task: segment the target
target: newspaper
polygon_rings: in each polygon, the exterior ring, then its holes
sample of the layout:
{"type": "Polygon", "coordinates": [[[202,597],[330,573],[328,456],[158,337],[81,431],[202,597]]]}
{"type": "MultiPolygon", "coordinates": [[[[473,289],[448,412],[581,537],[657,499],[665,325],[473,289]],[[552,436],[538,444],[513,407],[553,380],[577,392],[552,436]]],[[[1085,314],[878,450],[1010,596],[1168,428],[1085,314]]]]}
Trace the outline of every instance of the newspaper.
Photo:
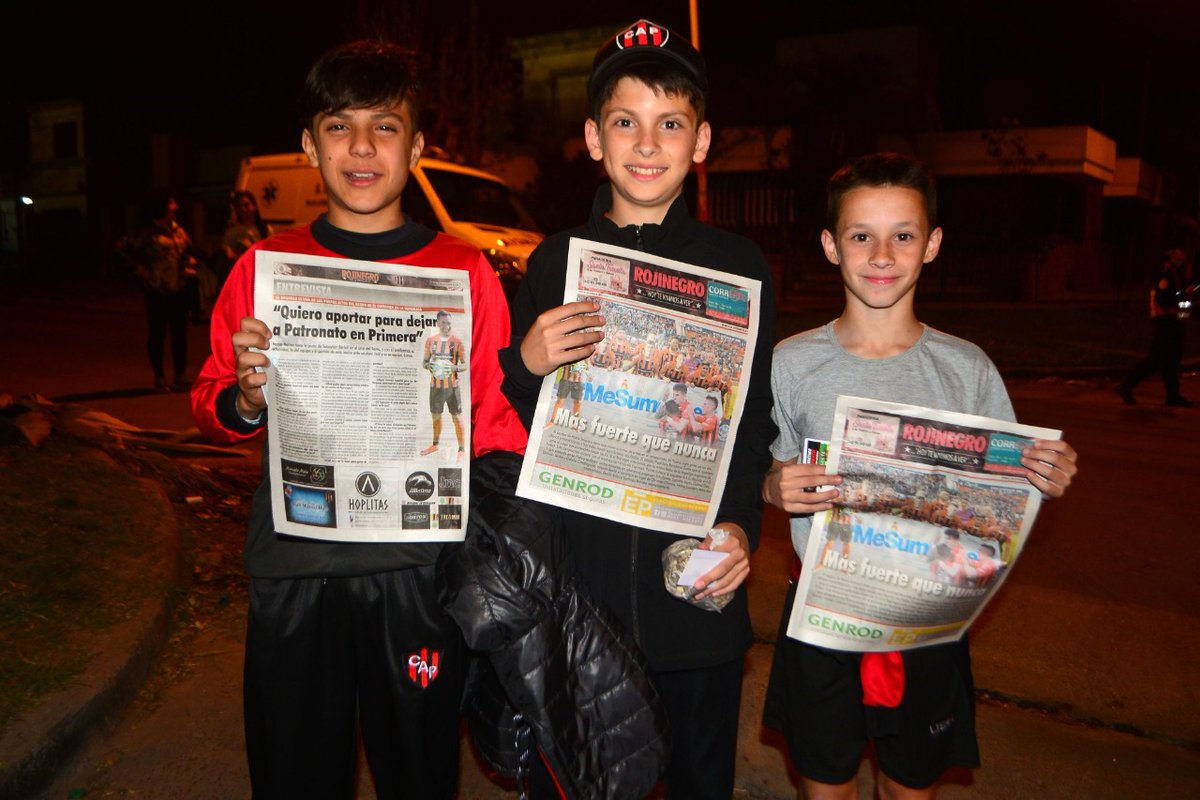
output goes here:
{"type": "Polygon", "coordinates": [[[740,420],[758,326],[760,281],[573,237],[569,246],[564,302],[596,300],[605,319],[604,338],[591,358],[562,367],[543,381],[517,491],[519,495],[606,518],[702,538],[714,522],[740,420]]]}
{"type": "MultiPolygon", "coordinates": [[[[1004,581],[1025,544],[1040,505],[1041,493],[1029,482],[1018,459],[1031,439],[1060,439],[1062,432],[978,416],[841,395],[837,402],[833,434],[827,452],[829,473],[842,475],[840,506],[815,515],[787,631],[792,638],[833,649],[856,651],[900,650],[955,640],[963,635],[1004,581]]],[[[820,446],[806,444],[806,462],[821,463],[820,446]]]]}
{"type": "Polygon", "coordinates": [[[470,443],[470,377],[467,365],[472,333],[469,280],[462,270],[407,266],[261,250],[256,253],[255,314],[272,330],[268,383],[271,498],[276,530],[290,535],[346,542],[418,542],[463,540],[470,466],[457,441],[470,443]],[[432,449],[435,413],[442,421],[439,447],[432,449]]]}

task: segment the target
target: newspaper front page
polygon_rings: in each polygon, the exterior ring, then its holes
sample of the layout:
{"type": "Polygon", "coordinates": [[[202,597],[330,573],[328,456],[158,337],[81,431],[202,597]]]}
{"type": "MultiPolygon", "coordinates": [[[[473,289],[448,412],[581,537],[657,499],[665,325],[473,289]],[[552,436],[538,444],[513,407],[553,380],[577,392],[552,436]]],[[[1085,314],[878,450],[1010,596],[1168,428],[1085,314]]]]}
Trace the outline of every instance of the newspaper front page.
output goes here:
{"type": "Polygon", "coordinates": [[[396,265],[262,250],[256,254],[255,314],[271,328],[268,376],[270,471],[273,515],[278,532],[317,539],[353,542],[418,542],[463,540],[469,483],[471,306],[468,275],[460,270],[396,265]],[[432,450],[434,417],[441,419],[440,445],[432,450]]]}
{"type": "MultiPolygon", "coordinates": [[[[787,632],[794,639],[833,649],[856,651],[900,650],[955,640],[964,634],[1005,579],[1026,541],[1040,506],[1041,494],[1028,480],[1018,459],[1032,438],[1059,439],[1062,432],[988,418],[843,395],[837,402],[833,434],[826,454],[829,473],[843,476],[841,504],[815,516],[787,632]]],[[[805,460],[820,463],[819,453],[805,460]]]]}
{"type": "Polygon", "coordinates": [[[591,358],[562,367],[543,381],[517,493],[521,496],[608,518],[675,533],[703,537],[714,521],[744,403],[742,388],[749,379],[759,315],[760,281],[578,238],[570,241],[564,302],[592,300],[600,304],[605,336],[591,358]]]}

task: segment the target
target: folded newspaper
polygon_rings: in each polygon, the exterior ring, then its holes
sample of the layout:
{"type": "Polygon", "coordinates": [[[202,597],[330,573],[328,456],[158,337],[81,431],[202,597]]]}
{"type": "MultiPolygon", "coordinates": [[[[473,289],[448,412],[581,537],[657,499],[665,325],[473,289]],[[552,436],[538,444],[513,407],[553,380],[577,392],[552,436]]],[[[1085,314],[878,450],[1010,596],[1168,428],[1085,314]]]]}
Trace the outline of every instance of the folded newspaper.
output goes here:
{"type": "Polygon", "coordinates": [[[1041,494],[1028,480],[1019,457],[1032,439],[1060,439],[1062,432],[983,417],[842,395],[836,406],[834,428],[827,455],[828,473],[842,475],[841,504],[814,517],[787,632],[792,638],[829,648],[854,651],[898,650],[955,640],[965,633],[1006,578],[1026,542],[1040,506],[1041,494]]]}
{"type": "Polygon", "coordinates": [[[753,358],[759,313],[760,281],[574,237],[569,246],[564,302],[591,300],[599,303],[606,336],[590,358],[563,367],[543,381],[517,491],[519,495],[590,514],[675,533],[704,537],[714,522],[744,404],[744,390],[753,358]]]}

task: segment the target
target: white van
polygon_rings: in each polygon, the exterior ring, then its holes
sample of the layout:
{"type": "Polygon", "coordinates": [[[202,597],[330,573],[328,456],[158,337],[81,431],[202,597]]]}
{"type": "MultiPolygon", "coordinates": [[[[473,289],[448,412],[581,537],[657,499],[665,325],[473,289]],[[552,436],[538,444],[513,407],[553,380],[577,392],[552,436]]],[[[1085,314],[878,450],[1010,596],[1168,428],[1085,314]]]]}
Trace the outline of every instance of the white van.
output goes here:
{"type": "MultiPolygon", "coordinates": [[[[508,290],[524,275],[529,254],[544,237],[511,188],[498,177],[487,172],[432,158],[421,158],[411,175],[402,198],[402,209],[414,219],[432,228],[460,238],[478,247],[490,261],[508,290]]],[[[249,191],[256,197],[263,220],[277,231],[309,223],[327,210],[328,201],[318,169],[310,166],[304,152],[247,157],[243,159],[234,189],[249,191]]]]}

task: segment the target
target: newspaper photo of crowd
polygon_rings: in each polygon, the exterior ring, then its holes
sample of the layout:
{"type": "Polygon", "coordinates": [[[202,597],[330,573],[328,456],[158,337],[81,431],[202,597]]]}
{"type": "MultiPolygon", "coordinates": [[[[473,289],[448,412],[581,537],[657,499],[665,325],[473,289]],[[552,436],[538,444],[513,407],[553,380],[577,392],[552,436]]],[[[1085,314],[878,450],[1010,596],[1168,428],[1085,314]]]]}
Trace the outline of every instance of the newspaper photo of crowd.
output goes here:
{"type": "Polygon", "coordinates": [[[924,522],[969,534],[978,538],[995,542],[998,549],[1005,552],[1022,525],[1028,493],[1017,488],[1007,489],[980,481],[976,482],[938,472],[901,468],[843,454],[838,471],[844,478],[841,503],[848,507],[862,511],[883,513],[898,517],[924,522]]]}
{"type": "Polygon", "coordinates": [[[718,396],[723,416],[726,420],[730,417],[745,356],[745,342],[737,337],[724,335],[713,330],[665,315],[610,302],[600,297],[580,297],[600,303],[599,313],[605,317],[606,339],[599,344],[591,360],[593,365],[616,372],[625,372],[695,387],[718,396]]]}

